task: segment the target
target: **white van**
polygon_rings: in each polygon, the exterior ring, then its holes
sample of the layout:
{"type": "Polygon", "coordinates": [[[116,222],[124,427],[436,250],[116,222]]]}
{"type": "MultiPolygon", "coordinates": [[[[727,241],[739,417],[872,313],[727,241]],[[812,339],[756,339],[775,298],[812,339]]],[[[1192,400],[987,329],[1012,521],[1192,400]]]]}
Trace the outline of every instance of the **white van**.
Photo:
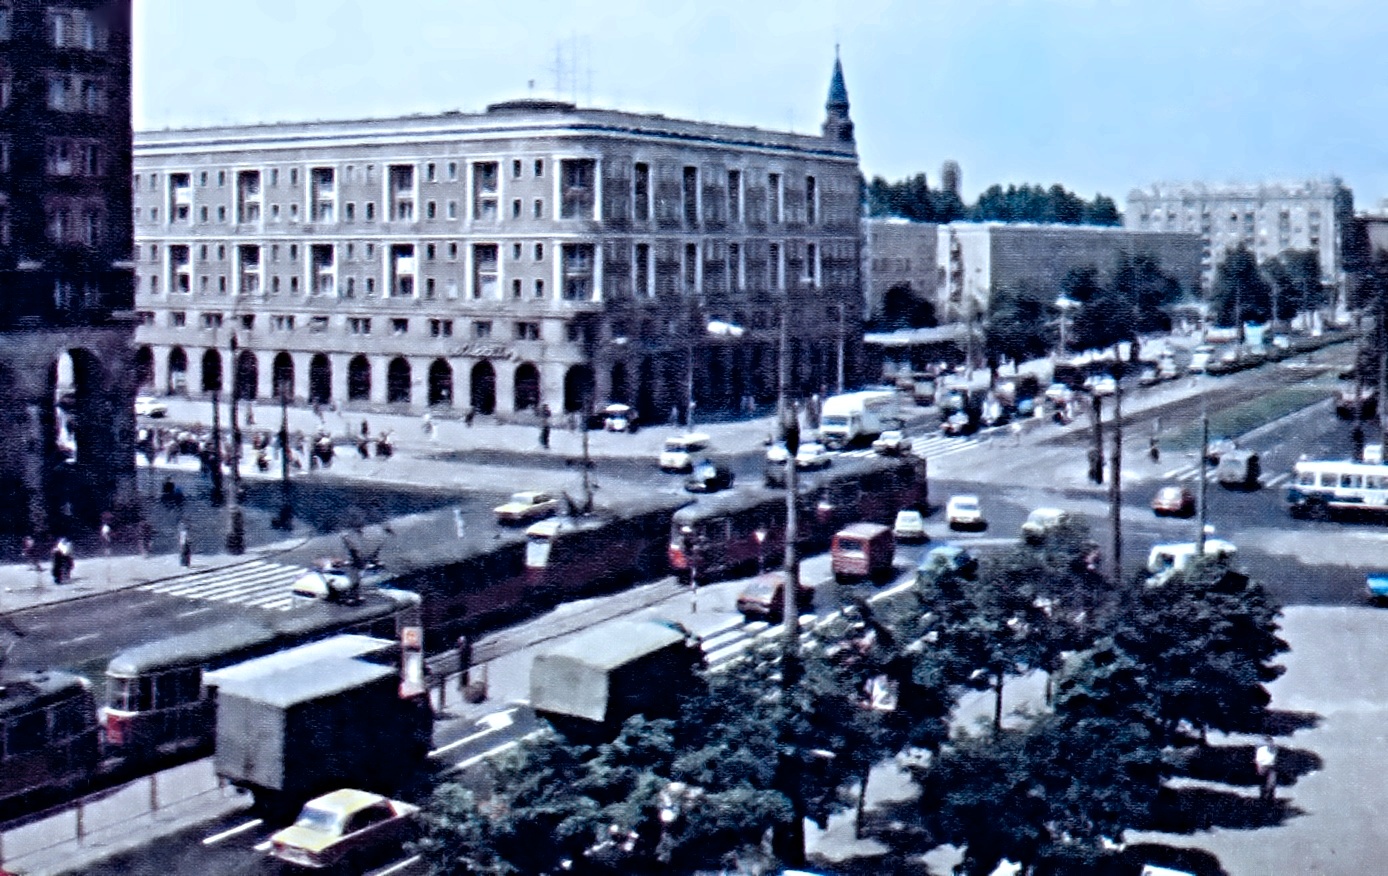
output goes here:
{"type": "Polygon", "coordinates": [[[705,452],[709,448],[711,440],[707,434],[699,433],[689,433],[665,439],[658,466],[665,472],[688,472],[692,470],[695,455],[705,452]]]}
{"type": "MultiPolygon", "coordinates": [[[[1196,554],[1196,546],[1193,542],[1154,545],[1150,552],[1147,567],[1149,584],[1161,584],[1172,575],[1188,568],[1196,554]]],[[[1231,559],[1237,554],[1237,546],[1223,539],[1209,538],[1205,540],[1204,552],[1207,557],[1231,559]]]]}
{"type": "Polygon", "coordinates": [[[1207,344],[1203,344],[1196,347],[1193,352],[1191,360],[1188,366],[1189,373],[1205,373],[1208,369],[1209,365],[1213,360],[1215,352],[1215,348],[1211,345],[1207,344]]]}

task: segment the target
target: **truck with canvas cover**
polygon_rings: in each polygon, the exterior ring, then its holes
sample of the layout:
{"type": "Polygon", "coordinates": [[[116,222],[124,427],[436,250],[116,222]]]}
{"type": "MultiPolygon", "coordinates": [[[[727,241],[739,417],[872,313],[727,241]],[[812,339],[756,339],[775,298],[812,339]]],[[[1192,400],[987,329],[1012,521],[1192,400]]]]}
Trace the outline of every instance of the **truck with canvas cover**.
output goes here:
{"type": "Polygon", "coordinates": [[[220,777],[253,793],[259,807],[272,816],[292,813],[313,796],[341,787],[355,787],[389,793],[414,774],[427,756],[432,736],[432,712],[424,694],[402,695],[400,671],[356,657],[311,655],[306,659],[262,663],[258,671],[225,674],[217,688],[215,771],[220,777]]]}
{"type": "Polygon", "coordinates": [[[653,717],[670,717],[676,713],[681,695],[694,692],[698,679],[696,668],[702,664],[702,653],[696,639],[677,623],[662,621],[618,621],[589,630],[535,657],[530,678],[530,698],[533,709],[571,739],[590,741],[614,738],[625,720],[637,714],[653,717]]]}

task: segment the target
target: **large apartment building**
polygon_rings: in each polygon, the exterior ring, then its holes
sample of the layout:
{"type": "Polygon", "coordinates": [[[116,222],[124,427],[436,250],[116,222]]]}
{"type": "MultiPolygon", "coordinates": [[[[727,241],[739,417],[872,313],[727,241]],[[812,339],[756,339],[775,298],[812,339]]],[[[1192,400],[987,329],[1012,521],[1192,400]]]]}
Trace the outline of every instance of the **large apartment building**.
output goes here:
{"type": "Polygon", "coordinates": [[[131,199],[130,46],[130,0],[0,0],[0,291],[0,415],[7,427],[0,431],[0,528],[10,532],[64,532],[78,518],[135,510],[133,382],[130,364],[133,327],[131,199]]]}
{"type": "Polygon", "coordinates": [[[1316,251],[1319,255],[1323,282],[1343,294],[1347,235],[1353,222],[1353,194],[1338,177],[1292,183],[1208,185],[1202,183],[1158,184],[1129,192],[1124,221],[1127,228],[1136,230],[1175,231],[1200,234],[1203,238],[1202,275],[1207,290],[1226,252],[1241,243],[1262,262],[1291,249],[1316,251]]]}
{"type": "Polygon", "coordinates": [[[862,335],[858,161],[841,68],[836,60],[821,134],[797,134],[582,107],[533,98],[490,105],[485,112],[140,133],[135,140],[134,195],[140,381],[160,392],[203,394],[234,386],[239,397],[414,410],[466,410],[505,417],[627,401],[649,421],[694,402],[700,411],[771,401],[777,389],[780,319],[788,319],[792,391],[814,392],[834,382],[840,356],[856,357],[862,335]]]}

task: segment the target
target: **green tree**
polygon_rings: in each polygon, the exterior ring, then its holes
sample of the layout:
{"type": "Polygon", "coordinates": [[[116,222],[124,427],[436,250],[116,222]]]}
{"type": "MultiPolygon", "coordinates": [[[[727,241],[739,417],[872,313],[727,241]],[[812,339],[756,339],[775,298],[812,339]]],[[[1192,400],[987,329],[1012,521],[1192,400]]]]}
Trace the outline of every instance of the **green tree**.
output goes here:
{"type": "Polygon", "coordinates": [[[1172,326],[1168,308],[1180,300],[1182,292],[1179,282],[1162,271],[1159,263],[1150,256],[1123,253],[1117,260],[1111,284],[1113,295],[1117,302],[1126,302],[1131,308],[1129,341],[1139,334],[1166,331],[1172,326]]]}
{"type": "Polygon", "coordinates": [[[1033,283],[1023,281],[1020,285],[996,287],[991,294],[989,312],[984,325],[985,354],[991,362],[1005,357],[1020,361],[1042,355],[1052,346],[1051,309],[1054,297],[1033,283]]]}
{"type": "Polygon", "coordinates": [[[1209,729],[1231,732],[1259,730],[1270,698],[1266,685],[1281,675],[1283,668],[1273,661],[1288,648],[1279,635],[1280,609],[1260,584],[1231,569],[1225,561],[1205,560],[1155,586],[1136,582],[1108,626],[1116,643],[1145,667],[1163,732],[1171,739],[1182,720],[1204,735],[1209,729]]]}
{"type": "Polygon", "coordinates": [[[1291,319],[1299,313],[1317,310],[1325,306],[1326,302],[1321,280],[1319,253],[1313,250],[1287,250],[1264,264],[1265,273],[1270,285],[1270,311],[1275,311],[1277,320],[1284,321],[1291,319]]]}
{"type": "Polygon", "coordinates": [[[1217,267],[1211,294],[1212,313],[1218,325],[1241,327],[1244,322],[1259,322],[1267,320],[1271,313],[1271,287],[1261,271],[1253,254],[1243,243],[1226,252],[1224,260],[1217,267]]]}

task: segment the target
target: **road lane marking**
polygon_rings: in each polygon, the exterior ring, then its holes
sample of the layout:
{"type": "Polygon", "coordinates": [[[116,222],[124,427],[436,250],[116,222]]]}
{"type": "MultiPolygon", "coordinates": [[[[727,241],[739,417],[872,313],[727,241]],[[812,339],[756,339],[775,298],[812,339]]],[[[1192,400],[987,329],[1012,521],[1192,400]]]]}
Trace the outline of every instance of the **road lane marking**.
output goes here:
{"type": "Polygon", "coordinates": [[[257,818],[235,827],[207,837],[202,840],[203,846],[210,846],[229,838],[253,829],[257,827],[263,823],[262,819],[257,818]]]}
{"type": "Polygon", "coordinates": [[[518,709],[512,708],[501,712],[490,714],[479,720],[476,724],[486,724],[486,729],[476,732],[435,749],[429,752],[430,757],[437,756],[499,731],[514,724],[514,720],[511,716],[518,709]]]}
{"type": "Polygon", "coordinates": [[[99,638],[101,634],[94,632],[64,641],[57,642],[58,645],[63,646],[72,645],[99,638]]]}
{"type": "Polygon", "coordinates": [[[421,860],[421,856],[415,855],[385,869],[374,872],[373,876],[390,876],[414,864],[421,860]]]}
{"type": "Polygon", "coordinates": [[[214,606],[205,606],[178,613],[177,617],[186,618],[213,611],[217,608],[214,606]]]}
{"type": "Polygon", "coordinates": [[[455,772],[463,770],[483,761],[491,758],[518,745],[523,741],[541,735],[545,730],[535,730],[518,739],[505,742],[477,755],[468,758],[453,765],[448,771],[455,772]]]}
{"type": "Polygon", "coordinates": [[[272,846],[272,841],[267,839],[253,847],[254,851],[261,852],[267,852],[272,846]]]}

